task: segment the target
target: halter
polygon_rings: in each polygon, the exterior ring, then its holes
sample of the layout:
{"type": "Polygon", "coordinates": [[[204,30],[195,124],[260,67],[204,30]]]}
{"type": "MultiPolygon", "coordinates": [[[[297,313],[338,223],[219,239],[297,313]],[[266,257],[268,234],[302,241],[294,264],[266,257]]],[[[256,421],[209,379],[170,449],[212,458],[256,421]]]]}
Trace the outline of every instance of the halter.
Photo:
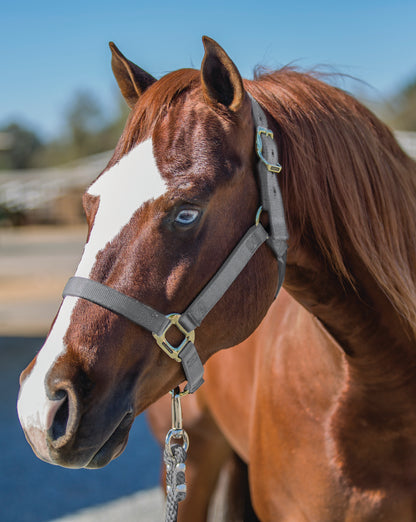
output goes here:
{"type": "Polygon", "coordinates": [[[280,173],[282,168],[278,162],[278,152],[272,131],[268,129],[266,115],[256,100],[250,96],[252,105],[252,113],[256,128],[256,152],[259,159],[257,168],[260,182],[261,204],[256,216],[255,223],[246,233],[217,272],[189,306],[184,313],[164,315],[141,302],[99,282],[80,277],[71,277],[64,288],[63,297],[70,296],[83,298],[127,318],[136,324],[151,332],[158,346],[170,357],[181,364],[187,381],[185,393],[194,393],[204,381],[203,377],[204,369],[195,346],[195,330],[228,289],[262,244],[266,242],[272,250],[278,262],[278,284],[275,298],[282,285],[285,273],[288,235],[285,220],[283,203],[276,174],[280,173]],[[177,346],[173,346],[165,337],[172,325],[183,334],[183,341],[177,346]],[[269,216],[269,234],[259,221],[262,210],[267,211],[269,216]]]}

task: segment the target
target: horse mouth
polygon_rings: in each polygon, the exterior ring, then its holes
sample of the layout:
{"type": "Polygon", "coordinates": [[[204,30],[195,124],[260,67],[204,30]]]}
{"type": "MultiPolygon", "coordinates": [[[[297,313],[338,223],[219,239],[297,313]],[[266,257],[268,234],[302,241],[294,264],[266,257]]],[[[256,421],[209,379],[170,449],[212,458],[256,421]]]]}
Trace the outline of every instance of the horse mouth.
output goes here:
{"type": "Polygon", "coordinates": [[[120,423],[112,434],[96,453],[85,467],[90,469],[94,469],[104,467],[112,460],[121,455],[127,445],[129,432],[134,420],[134,416],[132,412],[128,412],[123,418],[120,423]]]}

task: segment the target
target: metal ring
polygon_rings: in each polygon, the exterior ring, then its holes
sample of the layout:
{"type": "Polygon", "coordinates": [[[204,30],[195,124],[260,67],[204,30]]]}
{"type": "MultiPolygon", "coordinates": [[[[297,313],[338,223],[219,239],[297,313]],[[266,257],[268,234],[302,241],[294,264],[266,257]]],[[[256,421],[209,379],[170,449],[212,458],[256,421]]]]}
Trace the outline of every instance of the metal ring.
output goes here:
{"type": "Polygon", "coordinates": [[[182,447],[185,452],[187,452],[189,445],[189,437],[186,431],[182,429],[180,430],[170,429],[166,436],[165,443],[165,448],[167,448],[171,455],[172,457],[173,455],[171,447],[171,440],[174,439],[181,439],[183,440],[182,447]]]}
{"type": "Polygon", "coordinates": [[[260,222],[260,218],[264,207],[260,206],[257,211],[255,219],[255,225],[258,226],[260,222]]]}
{"type": "Polygon", "coordinates": [[[158,345],[168,356],[180,363],[182,362],[180,355],[181,350],[185,347],[188,342],[195,343],[195,330],[188,332],[180,323],[181,314],[173,313],[166,316],[169,321],[161,334],[159,335],[153,332],[152,334],[158,345]],[[166,339],[166,335],[170,327],[175,326],[181,333],[185,337],[182,341],[179,346],[174,346],[166,339]]]}

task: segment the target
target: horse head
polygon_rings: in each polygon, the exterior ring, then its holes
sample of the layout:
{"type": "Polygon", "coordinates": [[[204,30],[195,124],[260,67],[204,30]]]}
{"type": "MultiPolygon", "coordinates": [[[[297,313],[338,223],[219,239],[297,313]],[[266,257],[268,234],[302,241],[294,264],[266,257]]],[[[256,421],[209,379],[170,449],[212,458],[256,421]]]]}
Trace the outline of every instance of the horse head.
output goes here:
{"type": "MultiPolygon", "coordinates": [[[[204,38],[205,54],[200,71],[185,69],[170,73],[158,81],[127,59],[111,43],[113,71],[122,93],[131,109],[131,114],[109,165],[85,193],[83,201],[88,224],[88,237],[76,275],[107,285],[166,314],[184,311],[216,272],[254,220],[259,203],[254,146],[255,135],[250,101],[237,68],[220,46],[211,39],[204,38]]],[[[151,333],[121,316],[84,299],[67,295],[63,301],[43,347],[32,362],[22,373],[18,405],[19,417],[27,438],[36,454],[45,461],[68,467],[102,467],[124,450],[134,417],[184,379],[181,367],[158,349],[151,333]]],[[[218,350],[234,346],[250,335],[261,321],[273,300],[277,278],[275,259],[270,249],[263,244],[228,291],[207,316],[197,333],[195,344],[203,363],[218,350]]],[[[181,333],[172,328],[171,343],[178,342],[181,333]]]]}

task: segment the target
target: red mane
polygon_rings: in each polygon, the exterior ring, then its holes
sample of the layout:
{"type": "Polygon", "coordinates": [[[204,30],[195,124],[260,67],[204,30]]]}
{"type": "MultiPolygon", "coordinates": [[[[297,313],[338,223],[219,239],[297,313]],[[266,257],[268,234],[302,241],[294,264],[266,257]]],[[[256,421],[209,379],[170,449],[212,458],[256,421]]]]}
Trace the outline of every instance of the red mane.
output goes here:
{"type": "MultiPolygon", "coordinates": [[[[349,240],[365,267],[408,325],[416,339],[416,163],[403,152],[389,129],[358,101],[343,91],[328,85],[312,76],[289,69],[263,75],[256,81],[246,82],[246,88],[268,110],[280,128],[280,146],[284,171],[280,182],[290,185],[290,205],[296,208],[296,220],[302,224],[297,230],[312,236],[330,264],[340,276],[351,282],[351,274],[343,259],[343,237],[349,240]]],[[[293,224],[289,223],[289,230],[295,230],[293,224]]]]}

